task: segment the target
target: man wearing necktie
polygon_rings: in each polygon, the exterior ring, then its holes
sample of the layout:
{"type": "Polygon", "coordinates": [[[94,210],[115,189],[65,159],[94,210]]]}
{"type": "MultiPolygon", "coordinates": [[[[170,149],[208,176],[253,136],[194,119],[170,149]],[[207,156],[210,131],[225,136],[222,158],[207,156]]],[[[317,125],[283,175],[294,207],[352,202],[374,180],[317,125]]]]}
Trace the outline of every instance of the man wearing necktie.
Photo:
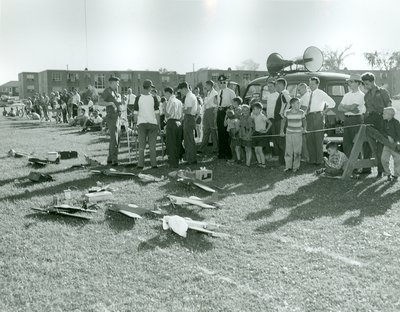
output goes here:
{"type": "Polygon", "coordinates": [[[306,113],[307,131],[312,133],[307,133],[307,146],[309,157],[309,164],[322,165],[323,163],[323,147],[324,133],[323,131],[313,132],[315,130],[320,130],[324,128],[324,116],[329,109],[334,109],[336,103],[330,96],[320,89],[318,88],[320,81],[318,77],[311,77],[309,83],[311,91],[308,107],[306,113]]]}
{"type": "Polygon", "coordinates": [[[224,75],[220,75],[218,78],[218,83],[219,81],[221,92],[220,90],[219,96],[217,116],[217,121],[218,143],[219,143],[218,150],[218,158],[221,159],[227,159],[227,160],[232,158],[232,154],[230,146],[229,138],[229,134],[224,124],[226,112],[229,107],[233,104],[233,100],[236,96],[233,90],[227,87],[227,77],[224,75]]]}

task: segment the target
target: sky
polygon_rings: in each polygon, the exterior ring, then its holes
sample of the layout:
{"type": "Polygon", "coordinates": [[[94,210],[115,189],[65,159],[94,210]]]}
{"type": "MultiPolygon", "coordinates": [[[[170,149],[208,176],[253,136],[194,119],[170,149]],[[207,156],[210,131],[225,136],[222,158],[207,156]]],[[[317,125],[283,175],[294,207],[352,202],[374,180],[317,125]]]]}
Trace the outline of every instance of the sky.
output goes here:
{"type": "Polygon", "coordinates": [[[260,64],[259,70],[266,70],[266,59],[270,53],[278,52],[286,59],[292,59],[302,55],[306,48],[313,45],[320,48],[341,49],[350,44],[352,55],[346,59],[345,66],[350,69],[369,69],[363,57],[364,52],[400,50],[400,43],[397,32],[400,28],[399,15],[400,1],[394,0],[330,0],[285,0],[281,1],[261,0],[86,0],[86,29],[85,24],[85,0],[0,0],[0,84],[13,80],[18,80],[18,73],[25,71],[40,71],[48,69],[66,69],[83,70],[86,66],[91,70],[157,70],[162,67],[183,74],[204,67],[225,69],[234,68],[248,58],[260,64]]]}

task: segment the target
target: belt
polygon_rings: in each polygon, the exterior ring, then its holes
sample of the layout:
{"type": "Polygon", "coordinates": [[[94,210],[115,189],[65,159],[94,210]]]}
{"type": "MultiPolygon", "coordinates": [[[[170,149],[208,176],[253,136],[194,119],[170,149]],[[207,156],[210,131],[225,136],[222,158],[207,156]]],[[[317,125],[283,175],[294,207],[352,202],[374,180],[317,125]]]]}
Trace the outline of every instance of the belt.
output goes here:
{"type": "Polygon", "coordinates": [[[214,110],[218,107],[209,107],[205,109],[205,111],[210,110],[214,110]]]}
{"type": "Polygon", "coordinates": [[[180,121],[180,119],[173,119],[171,118],[167,120],[167,122],[172,121],[177,122],[175,121],[180,121]]]}
{"type": "Polygon", "coordinates": [[[218,110],[226,110],[230,107],[218,107],[218,110]]]}
{"type": "Polygon", "coordinates": [[[345,117],[359,117],[363,116],[360,114],[356,114],[358,115],[345,115],[345,117]]]}
{"type": "Polygon", "coordinates": [[[322,111],[316,111],[312,112],[309,112],[308,115],[315,114],[322,114],[322,111]]]}

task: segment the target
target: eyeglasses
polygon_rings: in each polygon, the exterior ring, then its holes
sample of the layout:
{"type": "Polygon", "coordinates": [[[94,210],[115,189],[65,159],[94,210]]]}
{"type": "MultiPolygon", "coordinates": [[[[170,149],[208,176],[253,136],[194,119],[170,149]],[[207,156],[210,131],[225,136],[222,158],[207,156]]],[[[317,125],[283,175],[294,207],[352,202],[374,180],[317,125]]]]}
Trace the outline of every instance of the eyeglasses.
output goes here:
{"type": "Polygon", "coordinates": [[[226,81],[221,81],[218,83],[222,84],[226,84],[226,81]]]}

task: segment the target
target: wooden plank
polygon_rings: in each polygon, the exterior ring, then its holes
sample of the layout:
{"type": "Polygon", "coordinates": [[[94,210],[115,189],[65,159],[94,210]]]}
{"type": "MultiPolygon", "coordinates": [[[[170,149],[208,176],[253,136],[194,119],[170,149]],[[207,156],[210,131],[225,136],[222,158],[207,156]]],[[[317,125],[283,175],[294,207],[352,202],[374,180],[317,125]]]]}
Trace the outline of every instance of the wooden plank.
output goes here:
{"type": "Polygon", "coordinates": [[[362,150],[363,144],[367,140],[366,135],[366,125],[361,125],[359,131],[354,139],[355,143],[353,146],[349,159],[344,168],[344,171],[342,175],[342,178],[346,179],[351,177],[352,173],[355,168],[354,166],[356,161],[357,161],[362,150]]]}

